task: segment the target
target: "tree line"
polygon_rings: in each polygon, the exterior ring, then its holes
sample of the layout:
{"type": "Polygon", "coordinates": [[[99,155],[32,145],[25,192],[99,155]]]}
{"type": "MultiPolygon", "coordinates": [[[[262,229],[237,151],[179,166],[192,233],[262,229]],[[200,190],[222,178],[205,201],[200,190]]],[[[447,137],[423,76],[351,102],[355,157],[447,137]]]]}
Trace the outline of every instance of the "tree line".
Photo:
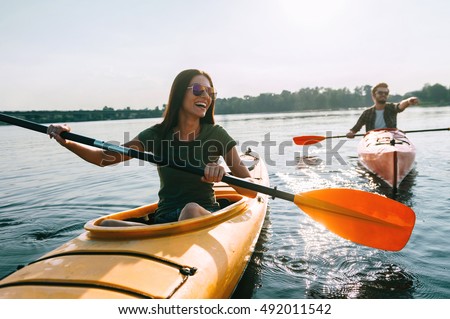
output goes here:
{"type": "MultiPolygon", "coordinates": [[[[310,88],[303,88],[295,92],[284,90],[280,94],[268,93],[263,93],[258,96],[250,96],[226,98],[219,98],[216,102],[215,114],[259,113],[282,112],[295,112],[307,110],[324,110],[343,109],[361,107],[367,107],[373,104],[371,97],[371,86],[365,85],[351,90],[347,88],[337,89],[320,87],[310,88]]],[[[10,111],[5,113],[31,121],[41,123],[71,122],[82,121],[92,121],[162,117],[166,105],[152,109],[144,109],[136,110],[129,107],[117,110],[107,106],[100,110],[56,111],[10,111]]],[[[404,98],[416,95],[421,101],[421,105],[425,106],[429,105],[440,106],[450,105],[450,89],[440,84],[425,84],[421,90],[409,92],[404,95],[390,95],[389,101],[397,102],[404,98]]]]}
{"type": "MultiPolygon", "coordinates": [[[[216,114],[274,112],[293,112],[307,110],[313,110],[340,109],[362,107],[368,107],[373,104],[371,96],[371,86],[365,85],[354,88],[353,91],[347,88],[339,89],[334,89],[321,87],[309,88],[303,88],[296,92],[292,92],[285,90],[279,94],[267,93],[263,93],[256,97],[246,96],[239,98],[218,99],[216,106],[216,114]]],[[[412,96],[417,96],[420,100],[422,105],[432,105],[439,106],[450,105],[450,88],[447,88],[440,84],[426,84],[423,89],[406,93],[405,95],[390,95],[389,101],[398,102],[403,99],[412,96]]]]}

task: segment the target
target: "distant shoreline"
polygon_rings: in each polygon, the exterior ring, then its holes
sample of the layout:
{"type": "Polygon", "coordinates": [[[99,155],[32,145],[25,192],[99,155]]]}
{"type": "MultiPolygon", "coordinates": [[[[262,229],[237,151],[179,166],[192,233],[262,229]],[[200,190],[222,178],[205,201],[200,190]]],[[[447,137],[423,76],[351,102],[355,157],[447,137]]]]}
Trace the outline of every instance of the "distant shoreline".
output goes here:
{"type": "MultiPolygon", "coordinates": [[[[89,110],[67,111],[6,111],[2,113],[29,121],[40,123],[51,123],[74,122],[97,121],[115,120],[132,119],[151,118],[162,117],[163,111],[157,109],[153,110],[143,109],[145,110],[134,110],[130,109],[118,110],[104,109],[102,110],[89,110]]],[[[7,124],[0,121],[0,125],[7,124]]]]}
{"type": "MultiPolygon", "coordinates": [[[[35,110],[31,111],[1,111],[0,113],[2,113],[29,121],[40,123],[52,123],[75,122],[100,121],[115,120],[137,119],[152,118],[163,117],[163,110],[156,109],[152,110],[145,109],[141,110],[135,110],[127,108],[122,110],[116,110],[108,109],[98,110],[54,111],[40,111],[35,110]]],[[[277,112],[270,112],[264,111],[262,112],[232,112],[228,113],[224,112],[216,112],[216,115],[235,114],[247,114],[279,113],[277,112]]],[[[311,109],[284,111],[283,112],[306,112],[318,110],[323,111],[327,109],[319,108],[311,108],[311,109]]],[[[330,111],[335,110],[361,109],[366,107],[349,107],[347,108],[331,108],[330,111]]],[[[422,104],[415,107],[439,107],[439,105],[431,104],[422,104]]],[[[9,124],[0,121],[0,125],[7,125],[9,124]]]]}

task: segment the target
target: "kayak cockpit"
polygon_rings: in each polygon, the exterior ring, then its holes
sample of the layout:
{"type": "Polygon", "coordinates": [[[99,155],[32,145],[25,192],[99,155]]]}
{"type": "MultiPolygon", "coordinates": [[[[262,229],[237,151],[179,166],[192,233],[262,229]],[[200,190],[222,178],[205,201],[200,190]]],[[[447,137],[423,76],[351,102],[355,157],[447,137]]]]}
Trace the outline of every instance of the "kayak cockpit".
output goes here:
{"type": "Polygon", "coordinates": [[[210,227],[222,223],[239,215],[245,213],[248,207],[247,201],[252,200],[236,193],[230,193],[227,186],[223,193],[216,189],[216,197],[222,208],[213,214],[176,222],[161,224],[142,224],[142,226],[131,226],[115,227],[101,226],[102,222],[108,219],[121,220],[130,220],[151,219],[157,207],[157,202],[147,205],[101,217],[87,222],[84,227],[88,232],[89,237],[95,238],[112,239],[118,239],[144,237],[155,237],[166,236],[191,232],[210,227]]]}

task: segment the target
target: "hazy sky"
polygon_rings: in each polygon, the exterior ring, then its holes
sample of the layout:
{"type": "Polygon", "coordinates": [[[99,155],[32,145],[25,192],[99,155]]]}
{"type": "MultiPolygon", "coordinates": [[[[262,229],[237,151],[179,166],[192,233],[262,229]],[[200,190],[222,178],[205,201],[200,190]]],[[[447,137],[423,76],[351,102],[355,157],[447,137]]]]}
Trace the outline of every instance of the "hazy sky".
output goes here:
{"type": "Polygon", "coordinates": [[[293,92],[305,87],[353,88],[367,84],[372,85],[381,81],[389,82],[392,93],[402,94],[422,88],[424,83],[450,85],[450,0],[371,1],[351,0],[251,0],[196,1],[144,0],[0,0],[0,110],[62,109],[99,109],[105,106],[114,107],[151,108],[166,103],[172,81],[181,70],[189,68],[203,69],[211,74],[220,97],[256,96],[265,92],[278,93],[285,89],[293,92]]]}

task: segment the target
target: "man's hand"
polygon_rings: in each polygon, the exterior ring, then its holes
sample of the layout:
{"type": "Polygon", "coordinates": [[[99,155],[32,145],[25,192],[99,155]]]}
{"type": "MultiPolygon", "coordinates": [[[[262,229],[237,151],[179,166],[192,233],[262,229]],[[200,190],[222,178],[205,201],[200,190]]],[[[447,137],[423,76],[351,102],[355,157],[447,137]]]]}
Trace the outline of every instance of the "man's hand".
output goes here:
{"type": "Polygon", "coordinates": [[[350,130],[346,135],[346,137],[351,139],[354,138],[355,134],[354,132],[350,130]]]}

